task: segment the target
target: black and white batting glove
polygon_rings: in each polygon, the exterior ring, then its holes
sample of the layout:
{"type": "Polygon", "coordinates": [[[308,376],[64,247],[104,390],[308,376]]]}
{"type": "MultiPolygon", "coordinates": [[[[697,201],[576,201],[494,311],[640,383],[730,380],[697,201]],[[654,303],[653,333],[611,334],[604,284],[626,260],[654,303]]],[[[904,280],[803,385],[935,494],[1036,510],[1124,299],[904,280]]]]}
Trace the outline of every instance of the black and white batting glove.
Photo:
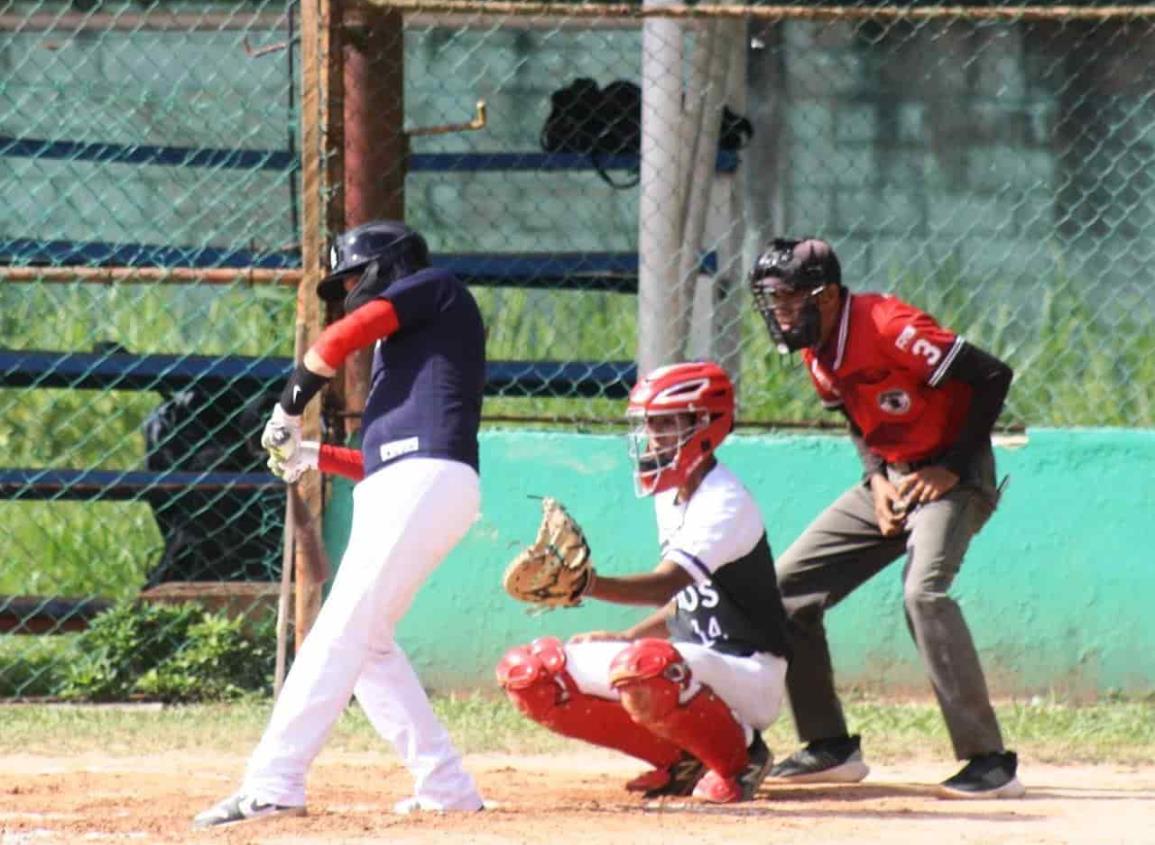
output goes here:
{"type": "Polygon", "coordinates": [[[261,439],[261,444],[268,452],[271,458],[283,463],[287,462],[300,446],[302,433],[300,417],[287,414],[279,402],[274,407],[272,414],[264,429],[261,439]]]}
{"type": "Polygon", "coordinates": [[[294,483],[308,470],[318,469],[320,443],[313,441],[301,441],[289,459],[281,460],[271,454],[267,464],[270,472],[288,484],[294,483]]]}

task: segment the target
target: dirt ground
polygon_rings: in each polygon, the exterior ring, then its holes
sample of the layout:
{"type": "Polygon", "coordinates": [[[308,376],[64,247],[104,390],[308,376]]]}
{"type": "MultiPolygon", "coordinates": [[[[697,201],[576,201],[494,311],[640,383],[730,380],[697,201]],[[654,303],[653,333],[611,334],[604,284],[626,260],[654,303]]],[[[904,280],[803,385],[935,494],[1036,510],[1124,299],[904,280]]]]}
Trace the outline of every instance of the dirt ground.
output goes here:
{"type": "Polygon", "coordinates": [[[1015,801],[948,801],[935,798],[928,786],[953,772],[947,761],[876,767],[863,784],[834,787],[781,787],[768,781],[755,802],[725,808],[672,799],[647,803],[622,791],[622,782],[642,769],[625,758],[598,750],[535,756],[475,754],[466,759],[490,805],[485,813],[397,818],[388,811],[393,802],[408,795],[409,778],[393,759],[379,753],[324,752],[311,772],[309,816],[258,821],[216,831],[192,831],[191,816],[233,789],[244,765],[243,755],[176,753],[146,757],[9,755],[0,750],[0,845],[32,845],[79,842],[368,843],[622,843],[867,843],[1136,843],[1155,843],[1155,768],[1130,769],[1117,766],[1022,766],[1029,797],[1015,801]]]}

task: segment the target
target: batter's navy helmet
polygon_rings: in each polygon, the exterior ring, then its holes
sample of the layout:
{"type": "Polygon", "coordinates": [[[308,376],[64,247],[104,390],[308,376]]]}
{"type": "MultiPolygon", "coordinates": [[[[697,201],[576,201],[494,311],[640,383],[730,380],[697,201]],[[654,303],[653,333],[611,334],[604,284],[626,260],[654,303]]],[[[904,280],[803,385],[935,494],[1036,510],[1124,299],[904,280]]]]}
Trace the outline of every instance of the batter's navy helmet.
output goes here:
{"type": "Polygon", "coordinates": [[[425,241],[421,235],[398,221],[381,220],[368,222],[339,235],[330,246],[330,273],[318,284],[317,293],[325,301],[337,301],[345,294],[344,281],[351,276],[360,275],[361,279],[345,298],[345,308],[348,313],[377,297],[395,280],[412,274],[429,266],[428,249],[425,241]]]}

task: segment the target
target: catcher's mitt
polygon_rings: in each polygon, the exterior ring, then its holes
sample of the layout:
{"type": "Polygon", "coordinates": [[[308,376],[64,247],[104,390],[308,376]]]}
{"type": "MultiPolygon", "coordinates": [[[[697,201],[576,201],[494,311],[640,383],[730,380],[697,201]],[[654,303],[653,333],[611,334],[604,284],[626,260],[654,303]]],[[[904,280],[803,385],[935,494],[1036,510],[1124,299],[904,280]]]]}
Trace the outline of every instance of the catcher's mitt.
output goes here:
{"type": "Polygon", "coordinates": [[[594,581],[595,574],[590,557],[590,550],[582,530],[561,504],[552,498],[547,497],[542,500],[542,517],[535,542],[517,555],[508,566],[503,577],[503,587],[514,598],[546,609],[577,606],[594,581]]]}

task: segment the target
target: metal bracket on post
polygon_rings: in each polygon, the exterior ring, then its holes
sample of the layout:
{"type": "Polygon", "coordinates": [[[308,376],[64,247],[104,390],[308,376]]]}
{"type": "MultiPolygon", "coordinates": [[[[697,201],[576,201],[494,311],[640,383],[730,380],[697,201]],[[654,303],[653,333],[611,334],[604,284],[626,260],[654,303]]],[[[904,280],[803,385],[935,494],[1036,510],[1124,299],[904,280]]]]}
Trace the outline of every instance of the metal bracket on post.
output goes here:
{"type": "Polygon", "coordinates": [[[297,43],[299,39],[295,37],[293,39],[285,41],[254,48],[250,43],[247,35],[242,38],[242,48],[248,58],[255,58],[279,52],[287,49],[293,44],[297,43]]]}
{"type": "Polygon", "coordinates": [[[430,136],[480,130],[485,128],[487,124],[487,110],[486,103],[484,99],[477,101],[475,115],[469,122],[448,124],[414,128],[405,130],[405,134],[410,137],[425,136],[430,136]]]}

